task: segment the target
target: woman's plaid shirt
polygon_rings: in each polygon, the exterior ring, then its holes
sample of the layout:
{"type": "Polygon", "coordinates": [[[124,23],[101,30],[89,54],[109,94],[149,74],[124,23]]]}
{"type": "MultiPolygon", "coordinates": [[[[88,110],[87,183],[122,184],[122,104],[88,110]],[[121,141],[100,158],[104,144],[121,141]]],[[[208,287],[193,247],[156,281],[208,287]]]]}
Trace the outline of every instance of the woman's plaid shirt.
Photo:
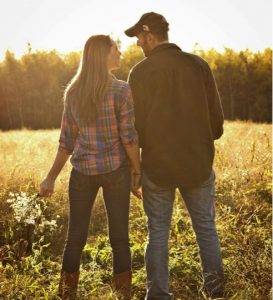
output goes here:
{"type": "Polygon", "coordinates": [[[71,161],[73,168],[82,173],[88,175],[94,175],[108,173],[118,168],[126,163],[126,155],[123,144],[138,143],[138,137],[134,125],[134,115],[133,102],[129,85],[125,82],[113,78],[103,102],[99,106],[96,120],[92,126],[80,126],[80,122],[78,121],[75,113],[70,105],[66,105],[63,113],[59,143],[59,150],[68,154],[72,154],[71,161]]]}

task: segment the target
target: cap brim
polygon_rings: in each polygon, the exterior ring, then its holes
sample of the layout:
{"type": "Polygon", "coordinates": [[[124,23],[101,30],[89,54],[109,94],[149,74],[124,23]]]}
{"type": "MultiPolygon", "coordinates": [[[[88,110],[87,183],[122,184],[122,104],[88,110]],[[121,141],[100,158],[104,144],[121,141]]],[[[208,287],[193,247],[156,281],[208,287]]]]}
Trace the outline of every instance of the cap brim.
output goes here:
{"type": "Polygon", "coordinates": [[[131,27],[125,31],[123,32],[129,37],[133,37],[137,35],[140,31],[139,32],[138,26],[135,25],[131,27]]]}

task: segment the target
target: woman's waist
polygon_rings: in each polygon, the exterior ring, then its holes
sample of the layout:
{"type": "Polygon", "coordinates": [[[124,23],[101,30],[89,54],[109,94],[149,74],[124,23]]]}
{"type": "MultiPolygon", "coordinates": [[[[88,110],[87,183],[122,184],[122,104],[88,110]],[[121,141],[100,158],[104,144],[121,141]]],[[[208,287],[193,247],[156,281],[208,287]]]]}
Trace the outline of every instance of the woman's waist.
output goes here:
{"type": "Polygon", "coordinates": [[[74,152],[79,153],[84,153],[89,155],[106,154],[110,152],[120,151],[120,149],[124,149],[120,139],[90,139],[83,139],[79,138],[76,142],[74,150],[74,152]]]}
{"type": "Polygon", "coordinates": [[[100,147],[99,145],[96,147],[82,147],[79,145],[75,147],[73,152],[72,155],[72,160],[77,160],[84,161],[82,160],[97,162],[114,159],[117,160],[123,160],[125,156],[126,157],[125,153],[125,149],[121,143],[117,143],[113,145],[106,147],[100,147]]]}
{"type": "Polygon", "coordinates": [[[86,153],[81,153],[73,152],[71,159],[71,163],[74,169],[84,174],[89,175],[95,175],[107,173],[112,171],[122,166],[127,165],[127,157],[123,148],[118,150],[120,151],[115,151],[104,153],[90,154],[86,153]]]}

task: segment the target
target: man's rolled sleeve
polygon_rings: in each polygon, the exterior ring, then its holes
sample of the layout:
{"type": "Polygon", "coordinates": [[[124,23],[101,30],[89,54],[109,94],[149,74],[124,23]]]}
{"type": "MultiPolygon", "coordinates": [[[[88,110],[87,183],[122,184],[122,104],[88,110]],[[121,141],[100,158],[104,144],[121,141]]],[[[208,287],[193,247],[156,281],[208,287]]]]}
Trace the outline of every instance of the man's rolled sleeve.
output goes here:
{"type": "Polygon", "coordinates": [[[123,144],[134,144],[138,143],[138,136],[134,125],[135,121],[134,108],[132,96],[130,87],[128,85],[127,88],[123,90],[123,94],[121,103],[120,107],[119,118],[119,122],[120,136],[123,144]]]}
{"type": "Polygon", "coordinates": [[[69,155],[72,154],[78,134],[78,127],[72,115],[69,105],[66,104],[64,110],[61,123],[61,131],[59,141],[59,151],[65,152],[65,153],[69,155]]]}

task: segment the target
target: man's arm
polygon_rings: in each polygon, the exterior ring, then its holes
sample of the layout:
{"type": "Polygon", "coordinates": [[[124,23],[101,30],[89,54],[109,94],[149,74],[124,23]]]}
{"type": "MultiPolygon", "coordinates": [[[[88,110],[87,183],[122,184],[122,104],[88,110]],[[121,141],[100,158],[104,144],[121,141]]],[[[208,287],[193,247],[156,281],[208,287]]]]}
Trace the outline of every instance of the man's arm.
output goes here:
{"type": "Polygon", "coordinates": [[[128,82],[131,88],[133,98],[135,117],[135,127],[138,133],[139,141],[139,145],[141,149],[143,145],[143,144],[145,120],[145,103],[143,100],[145,96],[145,92],[140,82],[136,80],[135,76],[131,73],[130,73],[128,78],[128,82]]]}
{"type": "Polygon", "coordinates": [[[213,136],[214,140],[218,139],[222,136],[223,132],[223,127],[224,119],[223,110],[220,97],[218,90],[217,85],[212,72],[210,68],[208,66],[207,85],[207,91],[208,103],[210,115],[210,119],[213,136]]]}

